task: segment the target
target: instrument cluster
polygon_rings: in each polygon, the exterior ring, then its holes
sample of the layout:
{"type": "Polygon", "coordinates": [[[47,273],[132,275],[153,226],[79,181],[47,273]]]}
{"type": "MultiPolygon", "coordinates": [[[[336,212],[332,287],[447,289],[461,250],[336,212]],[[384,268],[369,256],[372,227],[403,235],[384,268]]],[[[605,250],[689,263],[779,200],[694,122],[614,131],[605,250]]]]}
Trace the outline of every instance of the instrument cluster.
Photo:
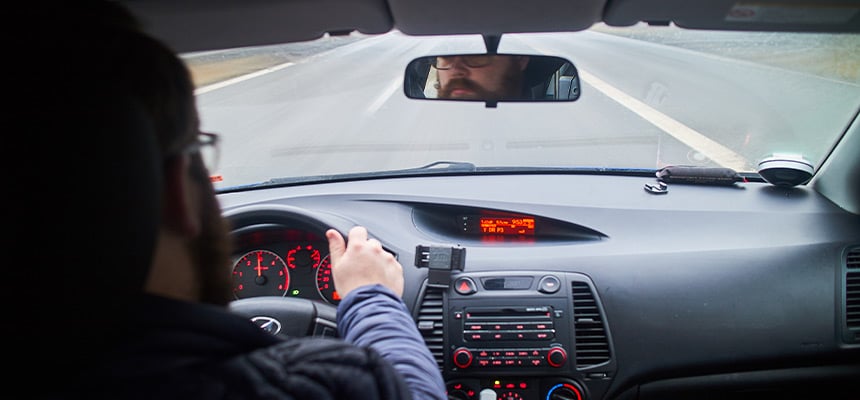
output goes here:
{"type": "Polygon", "coordinates": [[[236,299],[265,296],[297,297],[337,305],[340,300],[332,279],[327,239],[322,235],[306,230],[286,228],[281,226],[265,226],[254,229],[247,229],[234,234],[235,251],[233,255],[232,274],[232,289],[236,299]]]}

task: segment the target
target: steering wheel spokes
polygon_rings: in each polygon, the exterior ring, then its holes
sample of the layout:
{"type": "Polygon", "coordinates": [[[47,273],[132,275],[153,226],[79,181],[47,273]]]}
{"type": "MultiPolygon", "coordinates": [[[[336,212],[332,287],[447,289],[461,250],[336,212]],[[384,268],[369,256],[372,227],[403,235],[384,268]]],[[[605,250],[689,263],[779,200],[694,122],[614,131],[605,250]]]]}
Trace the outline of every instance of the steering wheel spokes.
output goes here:
{"type": "Polygon", "coordinates": [[[336,307],[332,305],[300,298],[273,296],[262,296],[235,300],[229,304],[230,311],[248,318],[262,329],[273,334],[294,337],[312,336],[317,337],[337,337],[336,312],[336,307]]]}

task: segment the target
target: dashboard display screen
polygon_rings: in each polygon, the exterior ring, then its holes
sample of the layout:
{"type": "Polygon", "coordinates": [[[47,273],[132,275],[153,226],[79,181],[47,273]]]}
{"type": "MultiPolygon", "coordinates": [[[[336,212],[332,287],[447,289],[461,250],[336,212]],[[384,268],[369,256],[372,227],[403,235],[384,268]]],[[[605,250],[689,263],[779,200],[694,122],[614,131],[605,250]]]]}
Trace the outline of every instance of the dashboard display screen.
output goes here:
{"type": "Polygon", "coordinates": [[[531,216],[520,215],[516,216],[493,216],[481,215],[479,216],[469,216],[463,217],[464,221],[464,230],[468,233],[482,235],[521,236],[534,236],[536,227],[535,218],[531,216]]]}

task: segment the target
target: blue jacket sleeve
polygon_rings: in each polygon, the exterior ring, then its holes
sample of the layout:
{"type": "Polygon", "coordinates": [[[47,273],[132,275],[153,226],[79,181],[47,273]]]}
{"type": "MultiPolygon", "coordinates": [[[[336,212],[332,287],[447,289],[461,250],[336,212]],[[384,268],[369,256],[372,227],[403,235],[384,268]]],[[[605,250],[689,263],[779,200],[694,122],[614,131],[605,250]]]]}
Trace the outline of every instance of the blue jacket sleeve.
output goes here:
{"type": "Polygon", "coordinates": [[[368,285],[356,289],[349,293],[338,306],[338,331],[342,339],[360,346],[372,348],[393,365],[396,370],[400,373],[412,392],[413,400],[433,399],[438,400],[447,400],[446,388],[437,363],[427,347],[414,321],[402,300],[390,290],[381,285],[368,285]]]}

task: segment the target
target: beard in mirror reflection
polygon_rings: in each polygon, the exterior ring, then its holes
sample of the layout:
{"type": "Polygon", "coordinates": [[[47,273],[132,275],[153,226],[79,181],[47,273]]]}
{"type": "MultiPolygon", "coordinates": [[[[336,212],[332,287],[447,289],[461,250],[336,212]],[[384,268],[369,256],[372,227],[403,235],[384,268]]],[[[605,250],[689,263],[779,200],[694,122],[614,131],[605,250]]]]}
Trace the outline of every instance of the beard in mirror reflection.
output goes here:
{"type": "Polygon", "coordinates": [[[437,70],[437,82],[433,85],[437,90],[437,97],[447,99],[490,100],[513,100],[525,98],[523,83],[523,73],[528,63],[528,57],[512,56],[494,56],[487,65],[472,67],[463,62],[456,61],[460,57],[453,57],[449,68],[437,70]]]}

